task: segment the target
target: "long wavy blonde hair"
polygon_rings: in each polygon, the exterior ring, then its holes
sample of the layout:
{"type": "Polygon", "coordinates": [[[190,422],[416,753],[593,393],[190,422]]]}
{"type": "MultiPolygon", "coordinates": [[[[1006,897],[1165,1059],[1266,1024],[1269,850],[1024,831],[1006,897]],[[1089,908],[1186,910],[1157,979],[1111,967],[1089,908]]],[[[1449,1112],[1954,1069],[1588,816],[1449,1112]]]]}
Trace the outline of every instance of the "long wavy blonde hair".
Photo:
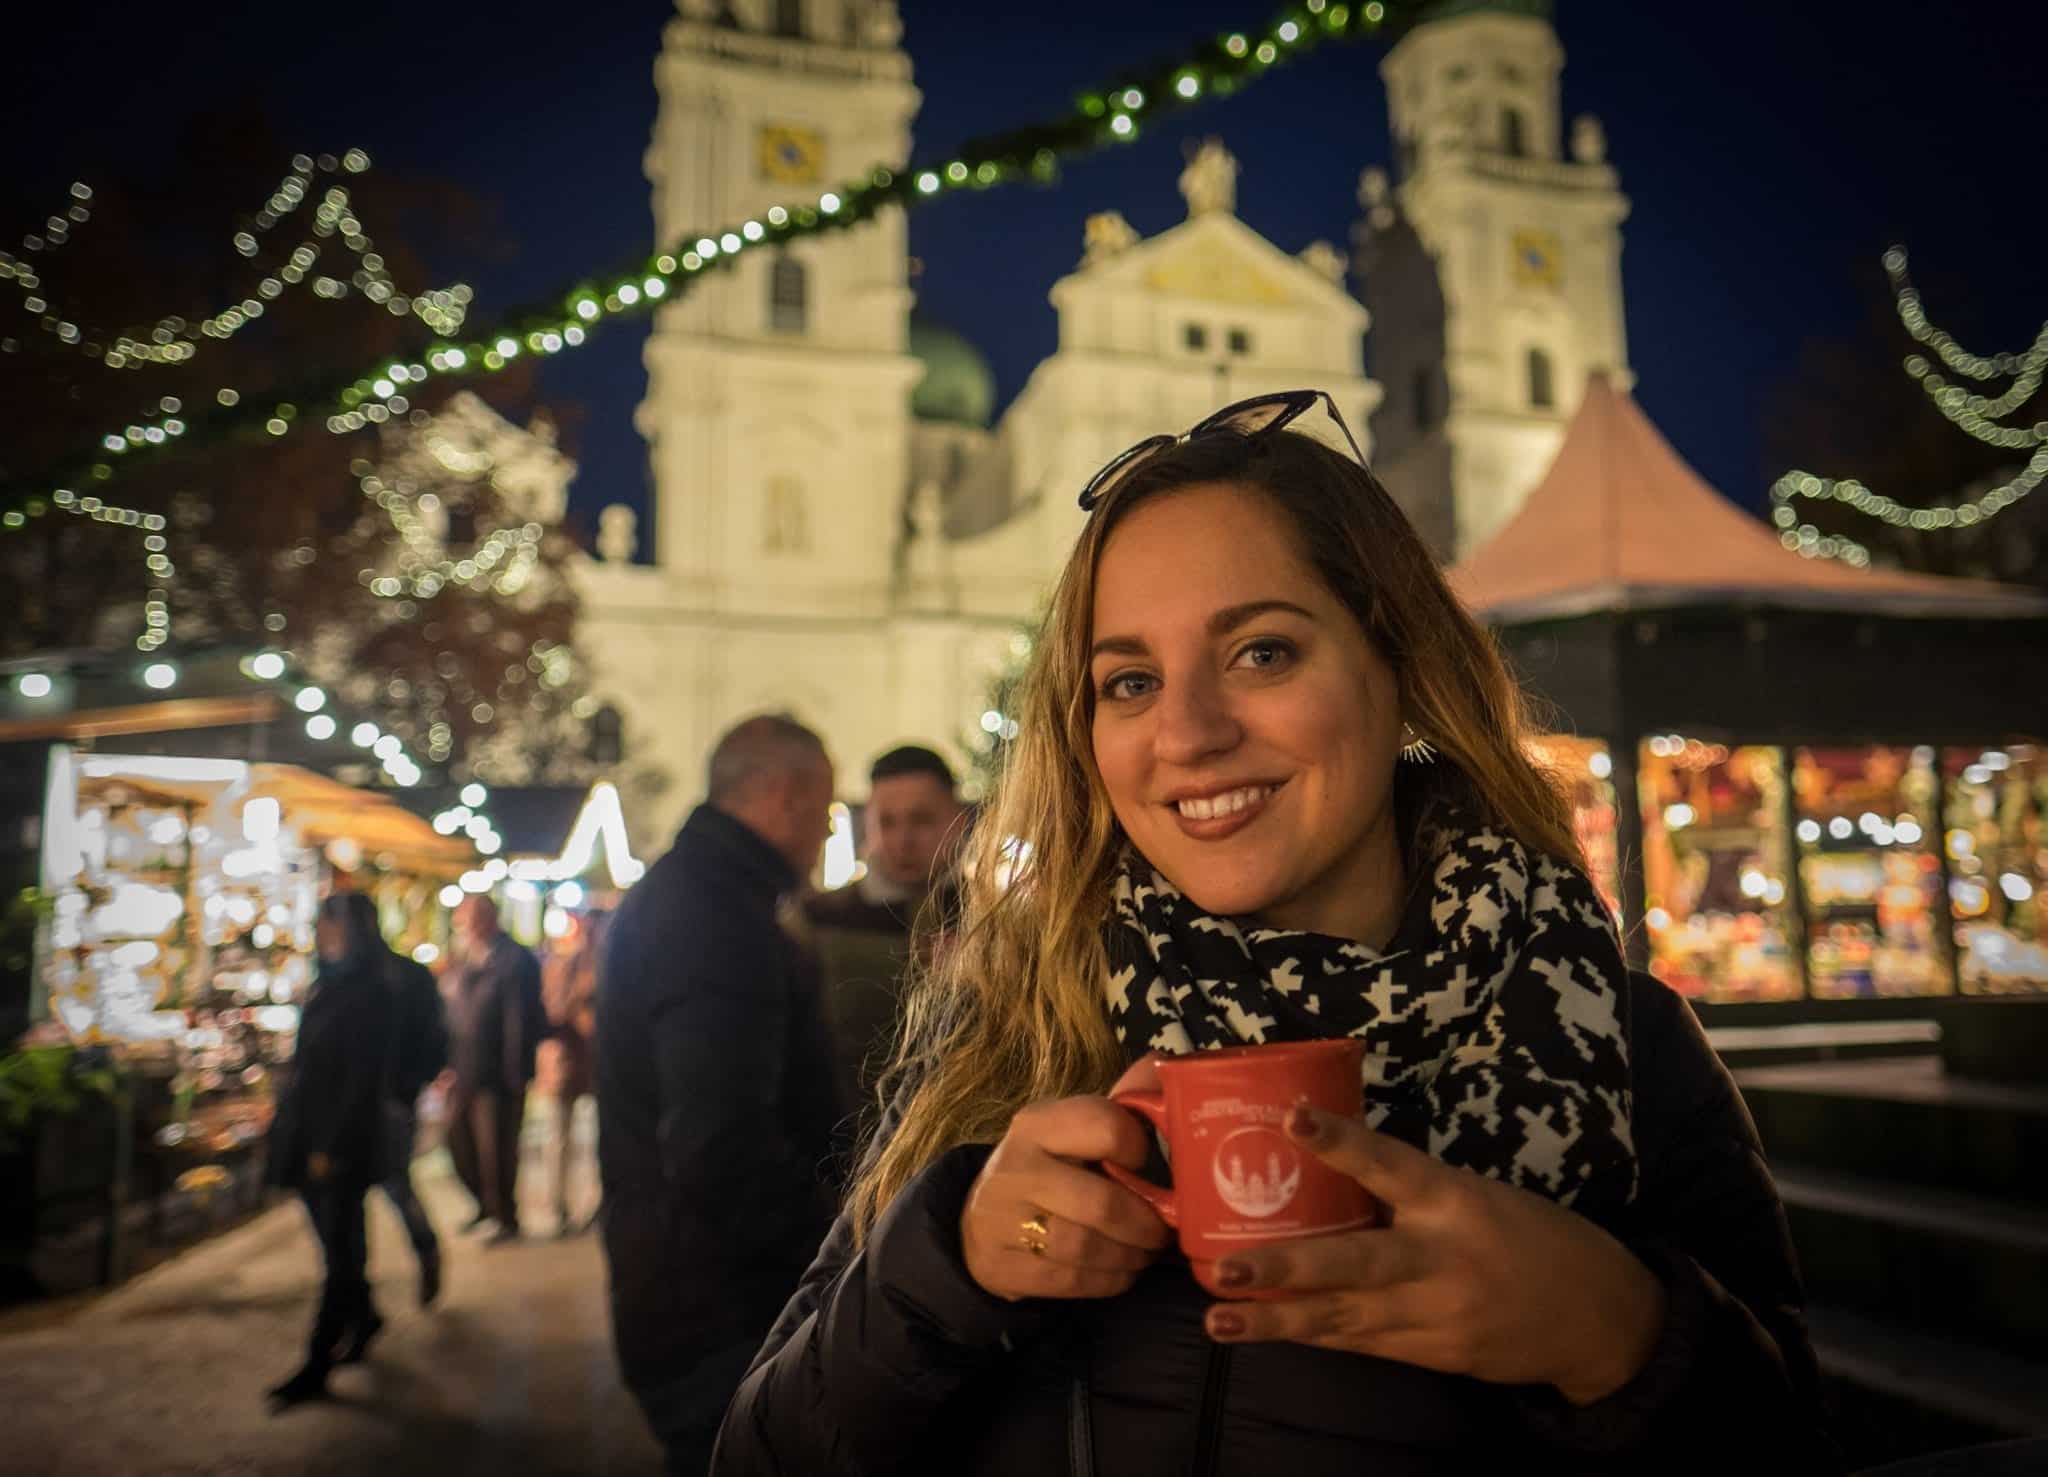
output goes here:
{"type": "Polygon", "coordinates": [[[1440,752],[1434,765],[1397,765],[1395,803],[1411,879],[1418,873],[1414,819],[1440,795],[1533,848],[1583,868],[1564,790],[1525,751],[1530,709],[1490,638],[1457,601],[1412,525],[1369,471],[1304,435],[1286,431],[1255,442],[1229,434],[1202,438],[1161,453],[1117,487],[1084,528],[1055,588],[1020,690],[1018,730],[990,802],[968,845],[963,920],[956,939],[910,981],[902,1045],[880,1088],[884,1098],[909,1090],[900,1123],[868,1149],[847,1200],[855,1227],[863,1234],[915,1174],[952,1146],[998,1140],[1017,1110],[1035,1101],[1108,1089],[1127,1063],[1107,1019],[1103,930],[1123,836],[1093,757],[1089,650],[1097,568],[1108,538],[1135,507],[1181,488],[1225,482],[1263,495],[1289,526],[1299,551],[1399,675],[1403,717],[1440,752]]]}

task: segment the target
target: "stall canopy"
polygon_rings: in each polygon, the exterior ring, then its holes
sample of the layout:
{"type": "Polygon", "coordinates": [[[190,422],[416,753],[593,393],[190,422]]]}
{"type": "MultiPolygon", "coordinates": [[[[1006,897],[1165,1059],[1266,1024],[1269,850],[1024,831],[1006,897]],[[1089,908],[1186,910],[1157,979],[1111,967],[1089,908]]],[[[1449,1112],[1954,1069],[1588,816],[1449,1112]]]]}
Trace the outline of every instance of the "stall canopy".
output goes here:
{"type": "Polygon", "coordinates": [[[1736,508],[1689,467],[1627,394],[1597,373],[1551,467],[1517,514],[1495,537],[1449,571],[1452,585],[1473,611],[1493,625],[1566,618],[1598,611],[1643,611],[1698,604],[1769,606],[1903,615],[1989,616],[2048,613],[2048,597],[1998,584],[1849,566],[1788,551],[1770,528],[1736,508]]]}
{"type": "Polygon", "coordinates": [[[98,798],[103,792],[126,790],[164,803],[205,806],[232,789],[238,800],[273,798],[304,842],[315,847],[343,846],[384,867],[434,877],[455,877],[474,862],[474,851],[465,838],[437,834],[428,823],[386,795],[358,789],[293,765],[249,764],[231,760],[87,754],[78,761],[80,795],[98,798]]]}

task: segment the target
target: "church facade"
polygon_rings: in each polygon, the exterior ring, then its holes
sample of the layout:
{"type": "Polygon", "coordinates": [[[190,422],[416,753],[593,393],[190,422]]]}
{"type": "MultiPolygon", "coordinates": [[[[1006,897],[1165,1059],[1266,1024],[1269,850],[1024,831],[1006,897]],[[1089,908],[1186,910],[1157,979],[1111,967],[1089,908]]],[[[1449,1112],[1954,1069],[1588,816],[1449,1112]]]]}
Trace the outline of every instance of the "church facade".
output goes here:
{"type": "MultiPolygon", "coordinates": [[[[654,528],[645,550],[627,508],[606,509],[596,559],[581,567],[582,645],[600,693],[623,717],[630,765],[663,774],[668,788],[633,821],[638,840],[659,845],[701,791],[704,760],[722,730],[752,711],[787,710],[825,735],[853,795],[873,754],[910,740],[944,750],[963,768],[983,734],[991,680],[1014,660],[1082,524],[1075,492],[1105,460],[1148,434],[1184,427],[1229,400],[1307,384],[1330,390],[1369,456],[1390,415],[1364,357],[1373,304],[1347,286],[1345,257],[1325,242],[1289,254],[1237,217],[1235,160],[1214,140],[1195,151],[1180,179],[1186,221],[1147,239],[1112,211],[1080,222],[1080,261],[1051,291],[1059,344],[998,419],[987,363],[960,337],[914,317],[905,223],[899,212],[830,239],[754,254],[659,312],[645,354],[649,382],[635,422],[650,446],[654,528]]],[[[907,160],[918,99],[894,6],[886,0],[678,1],[656,69],[660,107],[646,162],[660,241],[757,214],[883,160],[907,160]]],[[[1429,429],[1453,450],[1441,486],[1415,470],[1433,466],[1427,438],[1393,432],[1411,472],[1398,493],[1426,527],[1449,534],[1497,516],[1513,497],[1489,489],[1483,517],[1459,511],[1474,497],[1456,478],[1520,476],[1521,461],[1478,446],[1520,446],[1547,418],[1493,403],[1474,334],[1451,313],[1436,373],[1470,397],[1429,429]]],[[[1485,150],[1468,132],[1457,150],[1419,148],[1397,194],[1366,181],[1362,252],[1417,272],[1399,253],[1411,243],[1467,303],[1461,267],[1475,207],[1493,179],[1470,166],[1485,150]]],[[[1522,142],[1531,151],[1556,132],[1556,43],[1545,18],[1485,9],[1424,25],[1387,59],[1397,138],[1426,135],[1432,104],[1411,104],[1394,71],[1405,49],[1503,19],[1549,45],[1521,42],[1530,97],[1522,142]]],[[[1585,234],[1579,215],[1531,213],[1557,187],[1547,176],[1501,185],[1497,229],[1585,234]]],[[[1604,348],[1578,355],[1560,330],[1552,387],[1560,430],[1585,369],[1619,364],[1604,348]]],[[[1575,298],[1528,310],[1546,325],[1577,313],[1575,298]]],[[[1610,316],[1619,344],[1618,282],[1610,316]]],[[[1401,360],[1411,388],[1421,367],[1401,360]]]]}

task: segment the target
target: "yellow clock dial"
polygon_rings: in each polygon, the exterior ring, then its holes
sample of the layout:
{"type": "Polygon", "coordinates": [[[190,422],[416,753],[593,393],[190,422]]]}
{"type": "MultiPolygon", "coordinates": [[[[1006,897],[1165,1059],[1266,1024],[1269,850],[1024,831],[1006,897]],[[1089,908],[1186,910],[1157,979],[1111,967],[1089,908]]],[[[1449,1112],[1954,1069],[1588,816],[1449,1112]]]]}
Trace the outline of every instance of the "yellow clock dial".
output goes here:
{"type": "Polygon", "coordinates": [[[814,130],[789,124],[766,124],[759,130],[757,150],[759,172],[763,178],[779,182],[805,184],[818,182],[822,178],[824,165],[824,143],[821,135],[814,130]]]}
{"type": "Polygon", "coordinates": [[[1554,232],[1527,228],[1513,231],[1511,241],[1511,256],[1513,279],[1516,285],[1556,289],[1562,286],[1563,272],[1561,244],[1554,232]]]}

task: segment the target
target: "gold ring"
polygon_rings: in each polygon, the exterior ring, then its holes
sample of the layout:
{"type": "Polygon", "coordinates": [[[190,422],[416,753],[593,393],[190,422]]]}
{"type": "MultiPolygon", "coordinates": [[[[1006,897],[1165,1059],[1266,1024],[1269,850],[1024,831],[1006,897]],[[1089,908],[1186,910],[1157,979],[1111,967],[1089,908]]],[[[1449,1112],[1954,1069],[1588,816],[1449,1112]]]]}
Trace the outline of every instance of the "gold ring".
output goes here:
{"type": "Polygon", "coordinates": [[[1044,1212],[1022,1221],[1020,1228],[1022,1235],[1021,1247],[1035,1256],[1043,1257],[1047,1250],[1046,1236],[1050,1235],[1044,1212]]]}

